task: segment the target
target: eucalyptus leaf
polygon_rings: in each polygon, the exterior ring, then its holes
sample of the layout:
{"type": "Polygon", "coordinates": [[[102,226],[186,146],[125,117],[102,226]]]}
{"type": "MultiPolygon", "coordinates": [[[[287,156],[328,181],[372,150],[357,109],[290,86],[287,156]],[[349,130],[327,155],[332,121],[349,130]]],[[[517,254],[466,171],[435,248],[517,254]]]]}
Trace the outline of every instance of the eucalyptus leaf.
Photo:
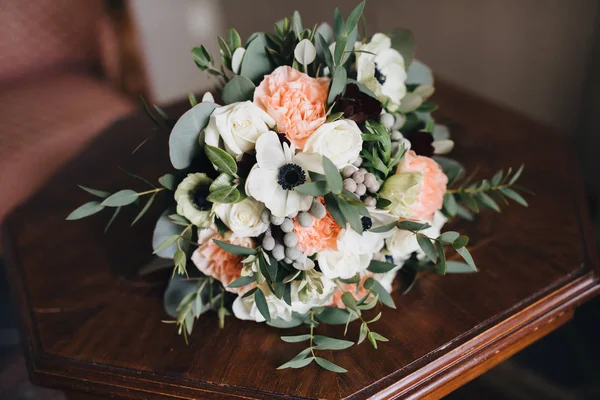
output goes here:
{"type": "Polygon", "coordinates": [[[431,241],[430,239],[423,235],[419,234],[417,234],[417,241],[419,246],[423,251],[429,260],[436,264],[437,261],[437,253],[434,245],[431,241]]]}
{"type": "Polygon", "coordinates": [[[474,269],[477,270],[477,268],[473,259],[470,253],[466,247],[460,247],[462,248],[455,249],[469,266],[474,269]]]}
{"type": "Polygon", "coordinates": [[[240,276],[242,277],[238,278],[229,284],[227,287],[232,288],[237,288],[245,286],[255,282],[255,280],[256,280],[254,276],[240,276]]]}
{"type": "Polygon", "coordinates": [[[210,192],[220,189],[233,186],[233,176],[230,175],[226,173],[221,173],[211,184],[209,188],[210,192]]]}
{"type": "Polygon", "coordinates": [[[149,197],[149,198],[145,205],[133,221],[131,225],[132,226],[146,213],[151,206],[156,196],[156,193],[149,197]]]}
{"type": "Polygon", "coordinates": [[[396,307],[394,302],[390,294],[378,281],[371,277],[366,279],[363,285],[366,289],[370,290],[379,296],[379,301],[385,305],[391,308],[395,309],[396,307]]]}
{"type": "Polygon", "coordinates": [[[326,181],[316,181],[314,182],[305,183],[294,188],[294,192],[295,191],[302,194],[311,196],[315,197],[319,196],[323,196],[331,191],[326,181]]]}
{"type": "Polygon", "coordinates": [[[443,275],[446,274],[447,270],[447,264],[445,252],[443,245],[439,241],[435,241],[435,248],[438,254],[439,258],[438,262],[436,264],[435,269],[436,273],[443,275]]]}
{"type": "Polygon", "coordinates": [[[97,197],[104,198],[108,197],[111,193],[106,191],[98,190],[90,188],[80,185],[78,185],[81,189],[97,197]]]}
{"type": "Polygon", "coordinates": [[[368,269],[370,272],[377,273],[386,273],[392,270],[392,269],[396,268],[396,265],[392,263],[384,262],[382,261],[372,260],[369,265],[368,269]]]}
{"type": "Polygon", "coordinates": [[[172,174],[166,174],[159,177],[158,181],[161,185],[169,190],[173,191],[175,190],[177,185],[177,181],[176,177],[172,174]]]}
{"type": "Polygon", "coordinates": [[[221,95],[222,99],[225,104],[230,104],[238,102],[249,101],[253,100],[254,91],[256,87],[252,81],[244,76],[236,75],[223,87],[221,95]]]}
{"type": "Polygon", "coordinates": [[[336,66],[333,72],[333,78],[331,84],[327,101],[327,104],[330,105],[334,102],[335,98],[340,94],[344,92],[346,86],[347,80],[347,74],[346,69],[340,66],[336,66]]]}
{"type": "Polygon", "coordinates": [[[91,201],[79,207],[67,216],[66,220],[76,220],[90,216],[99,212],[105,208],[97,201],[91,201]]]}
{"type": "Polygon", "coordinates": [[[314,335],[314,341],[317,345],[316,349],[321,350],[342,350],[351,347],[354,343],[350,341],[333,338],[319,335],[314,335]]]}
{"type": "Polygon", "coordinates": [[[414,56],[414,44],[413,35],[411,31],[404,29],[397,29],[392,32],[390,36],[391,37],[392,47],[400,53],[404,59],[405,66],[408,69],[412,63],[414,56]]]}
{"type": "Polygon", "coordinates": [[[267,45],[266,37],[263,33],[259,33],[250,41],[246,49],[246,51],[242,61],[240,75],[245,77],[256,83],[264,78],[264,76],[272,72],[273,68],[272,64],[266,49],[267,45]]]}
{"type": "Polygon", "coordinates": [[[237,256],[241,256],[256,255],[257,251],[255,249],[247,247],[236,245],[218,240],[214,239],[213,240],[216,244],[224,250],[232,254],[237,256]]]}
{"type": "Polygon", "coordinates": [[[254,293],[254,297],[255,303],[258,309],[261,314],[265,319],[268,322],[272,321],[271,320],[268,304],[265,297],[264,293],[259,289],[254,293]]]}
{"type": "Polygon", "coordinates": [[[157,221],[153,234],[152,243],[154,253],[161,258],[168,258],[172,259],[177,247],[174,245],[175,241],[170,247],[162,248],[157,251],[158,247],[169,237],[176,236],[178,237],[185,227],[176,224],[168,217],[169,211],[165,211],[157,221]]]}
{"type": "Polygon", "coordinates": [[[134,191],[129,189],[125,189],[115,193],[106,198],[101,204],[104,206],[113,207],[118,207],[128,205],[134,203],[139,197],[138,193],[134,191]]]}
{"type": "Polygon", "coordinates": [[[337,373],[345,373],[348,371],[347,370],[327,360],[320,357],[315,357],[315,360],[319,366],[329,371],[337,373]]]}
{"type": "Polygon", "coordinates": [[[173,128],[169,140],[169,153],[171,162],[174,167],[179,170],[184,169],[190,166],[194,157],[196,156],[200,148],[199,138],[201,131],[207,126],[211,113],[219,106],[211,102],[202,102],[189,110],[181,116],[173,128]]]}
{"type": "Polygon", "coordinates": [[[449,273],[472,273],[477,272],[477,269],[467,263],[454,261],[447,261],[446,266],[446,272],[449,273]]]}
{"type": "Polygon", "coordinates": [[[296,343],[310,340],[311,336],[310,334],[302,334],[304,335],[288,336],[283,336],[279,337],[285,342],[290,343],[296,343]]]}
{"type": "Polygon", "coordinates": [[[343,181],[340,173],[337,168],[327,157],[323,156],[323,165],[327,183],[331,190],[335,194],[340,194],[343,188],[343,181]]]}
{"type": "Polygon", "coordinates": [[[365,1],[363,1],[358,5],[356,6],[354,10],[350,13],[345,23],[344,28],[345,33],[348,34],[356,28],[357,24],[361,17],[364,10],[365,5],[365,1]]]}
{"type": "Polygon", "coordinates": [[[313,361],[313,357],[307,357],[309,358],[305,358],[297,360],[290,361],[278,367],[277,369],[279,369],[294,368],[292,369],[302,368],[308,365],[313,361]]]}
{"type": "Polygon", "coordinates": [[[351,315],[347,310],[335,307],[325,307],[321,312],[315,315],[316,319],[321,322],[328,324],[335,325],[342,325],[347,323],[349,316],[353,320],[357,318],[355,315],[351,315]]]}
{"type": "Polygon", "coordinates": [[[447,243],[452,243],[457,239],[460,237],[460,233],[453,231],[447,231],[443,233],[437,238],[441,241],[447,243]]]}

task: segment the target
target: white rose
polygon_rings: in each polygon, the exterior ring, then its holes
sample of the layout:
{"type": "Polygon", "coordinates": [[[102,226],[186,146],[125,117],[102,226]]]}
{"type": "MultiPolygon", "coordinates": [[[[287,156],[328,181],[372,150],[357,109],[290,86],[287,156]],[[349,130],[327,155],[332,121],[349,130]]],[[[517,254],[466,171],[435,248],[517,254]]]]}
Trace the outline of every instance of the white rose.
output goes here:
{"type": "Polygon", "coordinates": [[[275,121],[263,110],[249,101],[232,104],[215,109],[210,117],[209,123],[204,132],[204,142],[209,145],[218,147],[222,139],[226,152],[240,160],[243,154],[252,150],[259,136],[268,131],[275,126],[275,121]]]}
{"type": "MultiPolygon", "coordinates": [[[[264,322],[265,319],[258,309],[254,300],[254,296],[249,296],[245,298],[238,296],[234,301],[232,305],[232,310],[236,318],[243,320],[249,320],[257,322],[264,322]]],[[[290,321],[292,317],[292,308],[282,299],[278,299],[266,286],[261,288],[265,294],[266,301],[269,308],[269,312],[271,319],[280,319],[286,321],[290,321]]]]}
{"type": "Polygon", "coordinates": [[[351,164],[357,159],[362,148],[362,133],[357,125],[354,121],[341,119],[333,122],[323,124],[309,137],[304,146],[303,151],[307,153],[316,153],[324,156],[330,159],[337,168],[341,169],[351,164]]]}
{"type": "Polygon", "coordinates": [[[372,38],[370,42],[363,44],[360,42],[355,43],[355,50],[361,50],[356,53],[357,80],[365,85],[376,94],[378,98],[386,107],[390,111],[397,111],[406,92],[405,82],[407,77],[404,60],[401,54],[396,50],[391,48],[391,39],[385,35],[377,32],[372,38]]]}
{"type": "Polygon", "coordinates": [[[310,270],[305,273],[305,279],[300,281],[296,280],[291,283],[291,289],[292,311],[302,314],[306,314],[311,308],[322,306],[328,302],[336,287],[335,283],[316,270],[310,270]]]}
{"type": "Polygon", "coordinates": [[[267,230],[268,224],[261,222],[261,214],[264,209],[264,204],[250,197],[248,197],[241,202],[232,204],[219,204],[214,207],[214,211],[227,227],[238,237],[256,237],[267,230]]]}
{"type": "MultiPolygon", "coordinates": [[[[412,253],[416,252],[418,257],[422,259],[426,256],[418,244],[415,234],[409,231],[394,228],[392,235],[386,239],[386,246],[393,258],[395,263],[400,264],[404,263],[410,257],[412,253]]],[[[432,238],[438,237],[441,233],[441,229],[447,221],[447,218],[439,211],[434,214],[433,221],[429,222],[432,226],[420,232],[432,238]]]]}
{"type": "Polygon", "coordinates": [[[341,233],[337,241],[338,249],[337,251],[328,250],[320,252],[317,257],[319,266],[324,276],[330,279],[340,278],[347,279],[367,269],[375,253],[383,247],[385,235],[371,232],[365,232],[361,235],[351,229],[347,229],[341,233]]]}

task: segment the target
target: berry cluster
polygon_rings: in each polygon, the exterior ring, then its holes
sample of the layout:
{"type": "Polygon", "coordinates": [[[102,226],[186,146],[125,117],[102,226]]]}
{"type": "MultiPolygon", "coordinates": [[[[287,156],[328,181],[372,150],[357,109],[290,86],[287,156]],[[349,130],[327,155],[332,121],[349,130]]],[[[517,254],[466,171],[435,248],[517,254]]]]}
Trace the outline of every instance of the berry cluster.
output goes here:
{"type": "Polygon", "coordinates": [[[293,232],[294,226],[293,218],[297,219],[299,225],[303,227],[308,227],[312,226],[314,218],[319,219],[323,218],[326,214],[326,208],[318,201],[313,201],[310,210],[285,217],[277,217],[271,214],[269,210],[265,208],[261,215],[261,220],[265,223],[269,223],[270,225],[263,238],[262,245],[263,249],[271,252],[274,258],[278,261],[282,261],[293,266],[297,269],[303,269],[306,259],[306,255],[302,253],[298,247],[298,236],[293,232]]]}

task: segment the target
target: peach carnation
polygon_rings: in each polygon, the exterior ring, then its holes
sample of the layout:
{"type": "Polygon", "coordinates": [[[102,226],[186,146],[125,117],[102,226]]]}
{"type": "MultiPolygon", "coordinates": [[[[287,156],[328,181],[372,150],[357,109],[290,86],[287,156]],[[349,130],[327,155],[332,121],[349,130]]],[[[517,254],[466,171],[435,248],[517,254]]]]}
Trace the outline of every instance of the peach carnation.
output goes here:
{"type": "MultiPolygon", "coordinates": [[[[294,227],[293,232],[298,236],[298,248],[305,254],[310,255],[325,250],[337,250],[337,240],[342,229],[327,210],[325,216],[320,219],[314,219],[311,227],[302,227],[296,217],[294,220],[294,227]]],[[[323,197],[318,198],[318,200],[324,205],[323,197]]]]}
{"type": "Polygon", "coordinates": [[[201,272],[218,280],[222,283],[227,291],[240,294],[248,290],[248,287],[234,288],[227,288],[229,284],[240,277],[243,266],[242,262],[244,257],[234,255],[220,248],[212,239],[220,240],[237,245],[254,248],[255,247],[252,239],[246,237],[240,238],[229,233],[222,237],[218,235],[213,236],[210,240],[206,240],[192,255],[192,260],[197,267],[201,272]]]}
{"type": "Polygon", "coordinates": [[[437,162],[431,158],[423,156],[419,156],[412,150],[407,152],[402,161],[398,166],[396,173],[407,172],[416,172],[422,174],[421,190],[411,207],[411,212],[408,218],[418,220],[424,220],[429,221],[433,220],[434,213],[442,208],[444,195],[447,187],[448,179],[437,162]]]}
{"type": "Polygon", "coordinates": [[[316,129],[326,121],[326,102],[330,78],[313,78],[288,66],[279,66],[270,75],[266,75],[254,92],[254,103],[263,109],[276,121],[278,131],[285,134],[288,140],[298,148],[302,149],[306,141],[316,129]]]}

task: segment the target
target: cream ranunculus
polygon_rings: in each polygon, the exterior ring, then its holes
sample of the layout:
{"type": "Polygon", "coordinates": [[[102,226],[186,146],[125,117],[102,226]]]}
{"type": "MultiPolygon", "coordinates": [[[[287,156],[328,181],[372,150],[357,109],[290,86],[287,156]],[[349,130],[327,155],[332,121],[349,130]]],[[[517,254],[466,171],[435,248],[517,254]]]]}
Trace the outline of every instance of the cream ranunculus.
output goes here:
{"type": "Polygon", "coordinates": [[[396,111],[399,107],[403,98],[406,93],[406,88],[405,83],[407,76],[405,64],[403,57],[399,52],[391,47],[391,39],[385,35],[380,33],[375,33],[370,42],[363,44],[358,41],[355,45],[355,50],[359,50],[356,54],[357,80],[365,85],[376,94],[378,98],[386,107],[390,111],[396,111]]]}
{"type": "Polygon", "coordinates": [[[205,173],[190,173],[179,185],[176,190],[174,196],[177,206],[177,213],[185,217],[193,224],[201,228],[208,228],[212,223],[212,204],[205,199],[209,193],[209,187],[212,181],[205,173]]]}
{"type": "Polygon", "coordinates": [[[305,279],[292,281],[291,286],[292,311],[302,314],[306,314],[311,308],[321,306],[327,304],[331,297],[336,287],[335,283],[326,277],[322,273],[313,269],[305,272],[305,279]]]}
{"type": "Polygon", "coordinates": [[[324,276],[330,279],[341,278],[346,280],[367,269],[375,253],[383,247],[385,235],[366,231],[361,235],[351,229],[346,229],[340,236],[338,240],[338,251],[327,250],[320,252],[317,257],[318,264],[324,276]]]}
{"type": "Polygon", "coordinates": [[[204,132],[204,142],[209,145],[219,147],[222,139],[224,149],[231,155],[240,160],[243,154],[254,149],[257,139],[264,133],[268,131],[275,126],[275,121],[267,113],[250,101],[231,104],[215,109],[210,117],[209,123],[204,132]]]}
{"type": "Polygon", "coordinates": [[[248,197],[241,202],[232,204],[219,204],[214,207],[215,213],[234,234],[239,237],[256,237],[267,230],[268,224],[261,222],[261,214],[265,207],[264,204],[250,197],[248,197]]]}
{"type": "Polygon", "coordinates": [[[357,125],[354,121],[341,119],[333,122],[323,124],[312,134],[306,142],[303,151],[309,153],[315,153],[320,154],[330,159],[337,168],[341,169],[351,164],[357,159],[362,148],[362,133],[357,125]]]}

